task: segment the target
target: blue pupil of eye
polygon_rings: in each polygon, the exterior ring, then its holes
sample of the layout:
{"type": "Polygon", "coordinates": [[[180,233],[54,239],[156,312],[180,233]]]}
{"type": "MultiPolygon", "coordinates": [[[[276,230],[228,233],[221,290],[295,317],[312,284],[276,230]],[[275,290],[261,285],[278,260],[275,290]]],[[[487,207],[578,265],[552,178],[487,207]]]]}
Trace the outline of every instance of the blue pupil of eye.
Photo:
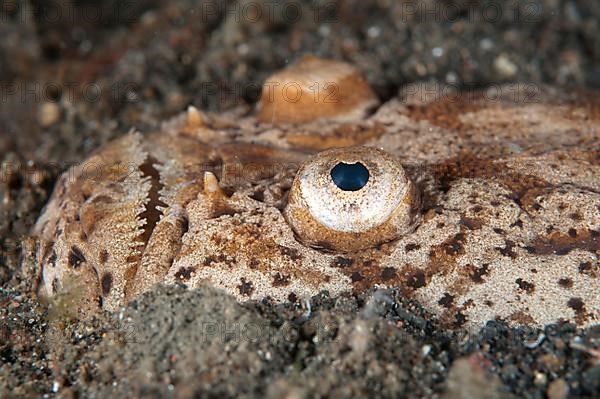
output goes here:
{"type": "Polygon", "coordinates": [[[369,180],[369,171],[363,164],[358,162],[353,164],[349,164],[340,162],[330,172],[332,180],[339,189],[346,191],[357,191],[363,188],[369,180]]]}

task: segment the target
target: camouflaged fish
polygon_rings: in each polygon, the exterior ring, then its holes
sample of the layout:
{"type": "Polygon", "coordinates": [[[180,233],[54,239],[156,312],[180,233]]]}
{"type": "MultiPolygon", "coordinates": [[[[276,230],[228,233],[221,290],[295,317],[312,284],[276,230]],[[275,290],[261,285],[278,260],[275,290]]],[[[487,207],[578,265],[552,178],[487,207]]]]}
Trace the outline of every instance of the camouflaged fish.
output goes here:
{"type": "Polygon", "coordinates": [[[38,294],[51,298],[77,286],[84,292],[78,305],[81,315],[103,308],[112,311],[160,283],[182,283],[191,289],[207,283],[224,290],[240,300],[298,301],[326,290],[333,296],[349,291],[359,292],[374,287],[397,287],[408,297],[416,299],[448,326],[476,328],[493,319],[535,326],[565,320],[585,327],[600,322],[600,104],[593,93],[565,93],[552,88],[511,85],[474,93],[451,93],[428,84],[413,84],[382,105],[356,69],[344,63],[307,57],[265,81],[260,102],[254,112],[235,110],[219,114],[203,113],[192,107],[151,134],[131,133],[103,147],[61,177],[33,232],[39,239],[37,258],[43,274],[38,294]]]}

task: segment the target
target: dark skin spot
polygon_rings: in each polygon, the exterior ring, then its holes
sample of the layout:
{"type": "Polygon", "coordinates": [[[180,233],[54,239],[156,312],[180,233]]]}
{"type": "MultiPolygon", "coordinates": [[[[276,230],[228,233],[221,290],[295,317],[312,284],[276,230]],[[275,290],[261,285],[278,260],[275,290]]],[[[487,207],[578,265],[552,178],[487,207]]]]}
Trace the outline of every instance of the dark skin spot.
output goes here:
{"type": "Polygon", "coordinates": [[[514,224],[510,226],[512,227],[517,227],[521,228],[523,227],[523,223],[521,219],[519,219],[513,223],[514,224]]]}
{"type": "Polygon", "coordinates": [[[302,257],[297,249],[283,246],[279,246],[280,251],[283,255],[288,257],[293,260],[300,260],[303,258],[302,257]]]}
{"type": "Polygon", "coordinates": [[[273,279],[272,285],[275,287],[284,287],[290,284],[290,276],[279,273],[276,273],[273,279]]]}
{"type": "Polygon", "coordinates": [[[463,246],[465,238],[466,238],[464,233],[457,233],[452,239],[445,243],[444,249],[447,255],[454,256],[464,253],[464,246],[463,246]]]}
{"type": "Polygon", "coordinates": [[[463,326],[466,322],[467,321],[467,317],[461,312],[457,312],[455,318],[454,323],[453,323],[455,327],[459,328],[463,326]]]}
{"type": "Polygon", "coordinates": [[[345,268],[350,267],[354,264],[354,260],[349,258],[347,258],[340,256],[338,256],[333,260],[332,265],[334,267],[345,268]]]}
{"type": "Polygon", "coordinates": [[[111,274],[109,273],[105,273],[102,277],[101,282],[102,292],[104,296],[107,296],[110,292],[112,286],[113,278],[111,274]]]}
{"type": "Polygon", "coordinates": [[[296,303],[298,299],[296,294],[292,292],[288,295],[288,301],[294,303],[296,303]]]}
{"type": "Polygon", "coordinates": [[[473,282],[478,283],[483,283],[484,281],[483,276],[487,275],[489,271],[489,264],[484,264],[479,268],[474,268],[472,272],[469,275],[469,276],[473,282]]]}
{"type": "Polygon", "coordinates": [[[236,262],[235,258],[228,256],[224,254],[219,254],[217,257],[217,261],[225,264],[231,267],[232,266],[234,266],[236,262]]]}
{"type": "Polygon", "coordinates": [[[573,228],[572,228],[568,230],[568,235],[572,238],[578,237],[577,236],[577,230],[576,230],[573,228]]]}
{"type": "Polygon", "coordinates": [[[504,248],[496,247],[495,249],[499,251],[503,256],[507,256],[513,259],[517,258],[517,254],[516,253],[513,249],[515,247],[515,243],[513,241],[509,240],[505,240],[505,246],[504,248]]]}
{"type": "Polygon", "coordinates": [[[254,192],[250,197],[255,200],[260,202],[264,202],[264,191],[262,190],[258,190],[254,192]]]}
{"type": "Polygon", "coordinates": [[[600,269],[599,265],[597,264],[596,263],[595,271],[592,262],[581,262],[578,267],[578,271],[579,273],[588,275],[591,277],[596,277],[597,273],[600,269]]]}
{"type": "Polygon", "coordinates": [[[255,258],[251,258],[248,264],[249,268],[253,269],[254,270],[258,269],[260,266],[260,262],[255,258]]]}
{"type": "Polygon", "coordinates": [[[74,246],[70,250],[68,258],[69,267],[70,266],[75,269],[77,269],[82,263],[86,262],[86,258],[82,252],[78,247],[74,246]]]}
{"type": "Polygon", "coordinates": [[[572,279],[564,277],[558,280],[559,287],[560,286],[565,289],[572,288],[573,284],[573,283],[572,279]]]}
{"type": "Polygon", "coordinates": [[[191,278],[192,273],[195,271],[195,267],[182,267],[174,274],[175,278],[176,278],[180,280],[187,281],[191,278]]]}
{"type": "Polygon", "coordinates": [[[454,296],[446,292],[442,298],[438,301],[438,304],[446,308],[451,308],[453,304],[454,298],[455,300],[454,296]]]}
{"type": "Polygon", "coordinates": [[[568,306],[578,313],[583,311],[585,307],[585,305],[581,298],[575,297],[571,298],[570,298],[567,304],[568,306]]]}
{"type": "Polygon", "coordinates": [[[577,221],[581,221],[583,218],[581,214],[577,212],[575,212],[569,215],[569,216],[572,220],[577,221]]]}
{"type": "Polygon", "coordinates": [[[388,280],[394,279],[396,276],[396,271],[394,268],[388,267],[386,267],[382,270],[381,275],[381,279],[385,281],[388,280]]]}
{"type": "Polygon", "coordinates": [[[535,321],[530,314],[527,313],[522,311],[518,311],[510,315],[509,319],[523,325],[535,323],[535,321]]]}
{"type": "Polygon", "coordinates": [[[410,243],[405,246],[405,251],[408,252],[415,250],[417,250],[421,248],[420,244],[410,243]]]}
{"type": "Polygon", "coordinates": [[[576,249],[582,249],[592,252],[600,250],[600,239],[598,239],[598,232],[591,230],[580,230],[582,231],[577,231],[574,237],[569,234],[564,234],[557,231],[545,237],[539,237],[531,243],[531,245],[527,248],[528,252],[543,255],[555,254],[558,255],[565,255],[576,249]]]}
{"type": "Polygon", "coordinates": [[[245,296],[249,296],[253,293],[254,289],[252,281],[246,281],[246,279],[245,278],[241,278],[240,283],[241,284],[237,286],[240,294],[245,296]]]}
{"type": "Polygon", "coordinates": [[[216,257],[212,256],[209,256],[204,259],[203,264],[205,266],[209,266],[216,262],[218,262],[217,261],[216,257]]]}
{"type": "Polygon", "coordinates": [[[407,279],[407,285],[413,289],[417,289],[422,287],[426,285],[426,280],[424,272],[421,270],[415,270],[407,279]]]}
{"type": "Polygon", "coordinates": [[[468,229],[471,230],[477,230],[481,228],[482,226],[482,222],[478,219],[465,217],[461,217],[460,223],[468,229]]]}
{"type": "Polygon", "coordinates": [[[101,264],[105,264],[108,260],[109,258],[109,254],[107,250],[104,249],[100,252],[99,257],[99,261],[101,264]]]}
{"type": "Polygon", "coordinates": [[[362,280],[363,279],[362,275],[358,272],[353,272],[351,275],[351,281],[353,282],[357,282],[362,280]]]}
{"type": "Polygon", "coordinates": [[[520,278],[519,278],[514,281],[518,284],[519,288],[523,290],[529,294],[533,293],[535,289],[535,285],[520,278]]]}

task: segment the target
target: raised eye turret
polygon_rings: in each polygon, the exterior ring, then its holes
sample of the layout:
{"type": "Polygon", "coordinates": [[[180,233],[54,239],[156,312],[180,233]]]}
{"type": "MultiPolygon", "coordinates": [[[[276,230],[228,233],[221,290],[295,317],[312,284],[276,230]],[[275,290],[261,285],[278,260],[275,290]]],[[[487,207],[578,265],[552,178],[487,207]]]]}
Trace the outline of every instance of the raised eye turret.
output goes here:
{"type": "Polygon", "coordinates": [[[384,151],[367,147],[351,147],[325,151],[315,156],[300,168],[293,183],[285,211],[285,215],[300,241],[310,246],[337,252],[353,252],[396,239],[412,231],[420,219],[420,196],[414,184],[408,177],[398,160],[384,151]]]}

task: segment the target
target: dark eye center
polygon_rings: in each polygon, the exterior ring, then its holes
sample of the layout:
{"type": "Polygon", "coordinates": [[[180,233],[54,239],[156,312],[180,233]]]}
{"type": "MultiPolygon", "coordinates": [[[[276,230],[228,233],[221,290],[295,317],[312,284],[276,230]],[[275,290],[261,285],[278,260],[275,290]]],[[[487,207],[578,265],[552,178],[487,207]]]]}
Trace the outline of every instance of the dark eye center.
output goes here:
{"type": "Polygon", "coordinates": [[[346,191],[357,191],[363,188],[369,180],[369,171],[362,163],[358,162],[351,164],[340,162],[330,172],[332,180],[339,189],[346,191]]]}

